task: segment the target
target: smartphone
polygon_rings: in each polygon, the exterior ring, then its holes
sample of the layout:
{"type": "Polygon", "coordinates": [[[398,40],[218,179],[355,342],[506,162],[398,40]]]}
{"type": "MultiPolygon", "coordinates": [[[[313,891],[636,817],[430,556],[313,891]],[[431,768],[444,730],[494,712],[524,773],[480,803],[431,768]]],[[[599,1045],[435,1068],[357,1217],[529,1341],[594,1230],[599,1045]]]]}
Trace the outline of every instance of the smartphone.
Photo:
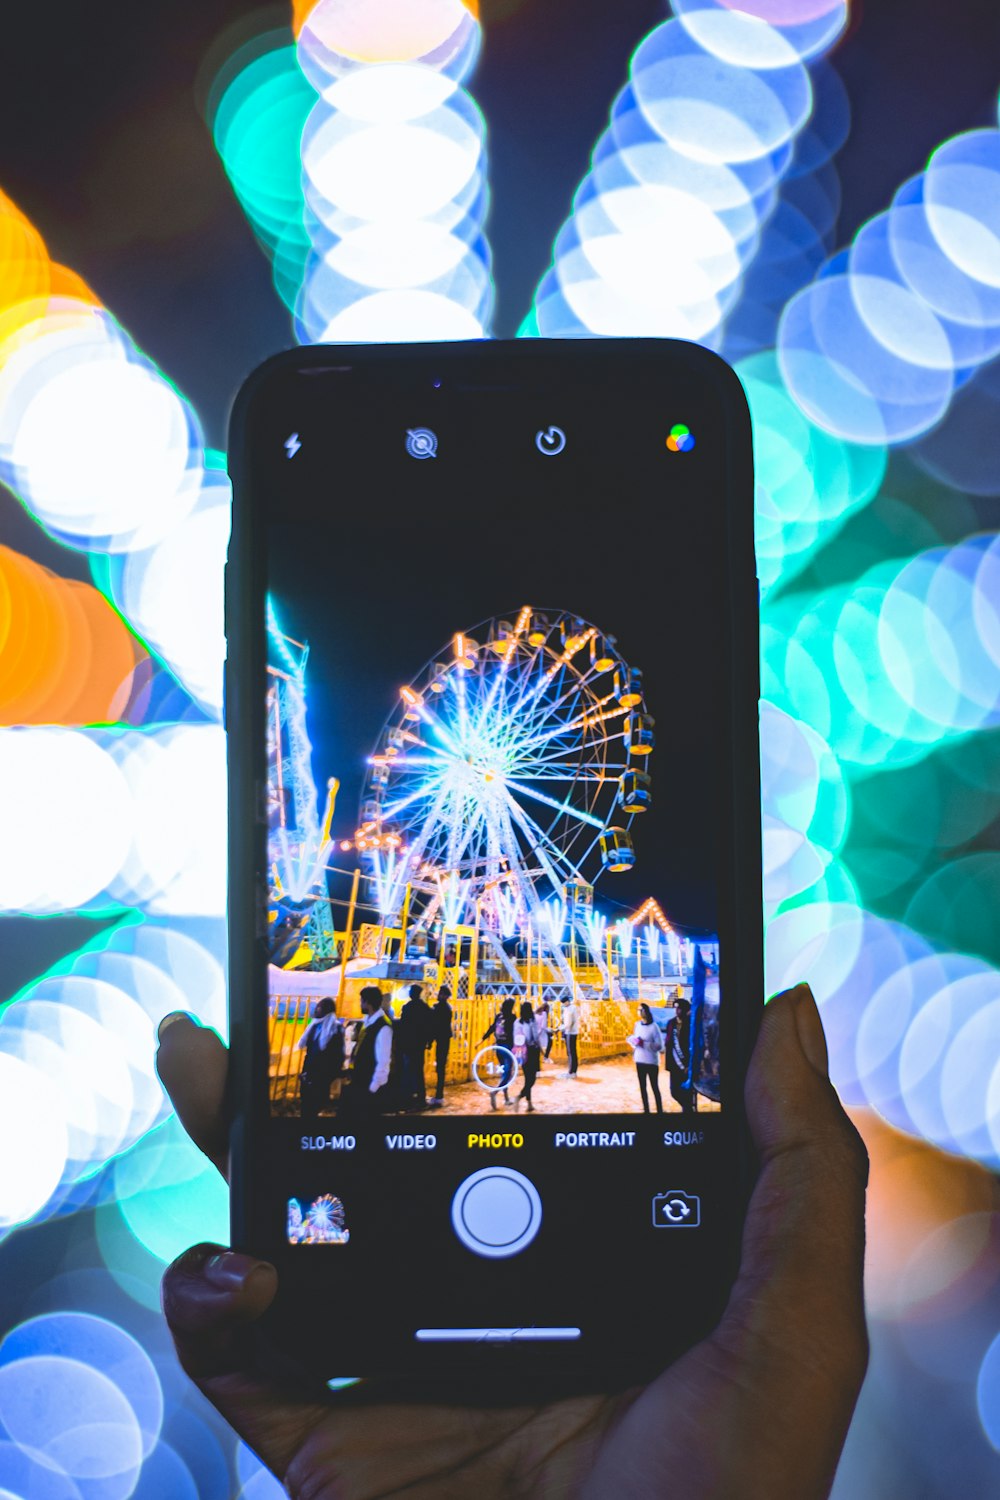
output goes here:
{"type": "Polygon", "coordinates": [[[234,1084],[232,1240],[278,1266],[281,1287],[266,1324],[269,1348],[324,1380],[399,1378],[419,1389],[456,1381],[465,1392],[606,1389],[648,1377],[715,1326],[734,1277],[751,1168],[742,1090],[763,1000],[757,622],[750,418],[737,376],[711,351],[678,341],[527,341],[300,349],[276,357],[251,376],[235,403],[229,451],[235,496],[227,581],[232,1057],[234,1084]],[[642,1293],[642,1315],[623,1314],[622,1291],[642,1293]]]}

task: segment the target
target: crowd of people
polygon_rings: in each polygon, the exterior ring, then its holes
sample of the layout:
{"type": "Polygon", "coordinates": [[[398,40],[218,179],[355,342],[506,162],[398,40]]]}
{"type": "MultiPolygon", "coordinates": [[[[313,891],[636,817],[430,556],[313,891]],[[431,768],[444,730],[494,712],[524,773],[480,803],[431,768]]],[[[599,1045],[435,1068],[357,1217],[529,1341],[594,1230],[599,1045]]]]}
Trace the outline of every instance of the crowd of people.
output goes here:
{"type": "Polygon", "coordinates": [[[315,1122],[323,1112],[355,1117],[440,1107],[444,1101],[445,1078],[452,1035],[451,989],[441,984],[433,1007],[424,1000],[422,984],[413,984],[398,1019],[392,1016],[391,996],[372,984],[360,991],[361,1021],[346,1022],[338,1016],[333,998],[320,998],[297,1046],[305,1053],[300,1074],[299,1095],[303,1122],[315,1122]],[[436,1094],[428,1101],[425,1080],[425,1057],[432,1050],[436,1074],[436,1094]]]}
{"type": "MultiPolygon", "coordinates": [[[[414,983],[397,1018],[392,1015],[391,996],[372,984],[360,990],[361,1020],[346,1022],[338,1016],[333,998],[320,997],[297,1047],[304,1052],[299,1089],[302,1122],[313,1123],[330,1111],[351,1118],[439,1109],[444,1103],[447,1066],[454,1028],[450,986],[442,983],[432,1006],[423,998],[424,985],[414,983]],[[436,1087],[431,1099],[426,1092],[426,1063],[430,1052],[436,1087]]],[[[536,1006],[507,996],[480,1040],[476,1074],[495,1111],[500,1103],[534,1112],[533,1090],[543,1063],[551,1057],[555,1033],[547,1001],[536,1006]],[[512,1100],[510,1090],[516,1074],[522,1085],[512,1100]]],[[[699,1048],[691,1001],[679,992],[664,1031],[646,1003],[640,1003],[635,1028],[630,1037],[643,1111],[663,1113],[658,1060],[662,1053],[672,1098],[684,1114],[698,1112],[697,1059],[699,1048]]],[[[559,1028],[566,1054],[565,1080],[579,1077],[580,1007],[575,998],[560,1007],[559,1028]]]]}

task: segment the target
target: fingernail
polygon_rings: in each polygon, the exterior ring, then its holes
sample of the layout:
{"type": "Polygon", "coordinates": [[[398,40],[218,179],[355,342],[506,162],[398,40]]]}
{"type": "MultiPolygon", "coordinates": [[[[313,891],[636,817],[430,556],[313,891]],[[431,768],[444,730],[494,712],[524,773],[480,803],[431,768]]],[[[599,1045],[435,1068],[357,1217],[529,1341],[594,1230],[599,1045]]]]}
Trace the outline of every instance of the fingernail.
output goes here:
{"type": "Polygon", "coordinates": [[[271,1269],[267,1264],[242,1253],[233,1251],[225,1251],[209,1258],[205,1263],[203,1273],[206,1280],[215,1288],[221,1291],[234,1292],[243,1288],[255,1271],[271,1269]]]}
{"type": "Polygon", "coordinates": [[[157,1041],[161,1042],[166,1031],[170,1026],[179,1021],[192,1019],[188,1013],[181,1011],[175,1011],[169,1013],[163,1017],[159,1023],[157,1030],[157,1041]]]}
{"type": "Polygon", "coordinates": [[[800,984],[793,992],[795,999],[795,1020],[800,1046],[807,1060],[817,1073],[826,1079],[829,1075],[828,1049],[819,1010],[809,984],[800,984]]]}

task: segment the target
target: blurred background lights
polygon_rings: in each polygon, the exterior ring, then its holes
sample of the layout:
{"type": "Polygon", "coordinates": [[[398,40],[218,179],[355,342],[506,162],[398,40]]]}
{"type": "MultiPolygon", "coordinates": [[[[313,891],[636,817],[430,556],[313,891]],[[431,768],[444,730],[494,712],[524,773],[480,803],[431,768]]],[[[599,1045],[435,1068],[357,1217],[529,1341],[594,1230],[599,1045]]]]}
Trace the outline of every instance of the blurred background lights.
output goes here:
{"type": "Polygon", "coordinates": [[[295,26],[304,70],[308,76],[322,80],[368,64],[386,62],[424,62],[453,76],[465,76],[474,60],[480,41],[476,0],[383,0],[376,5],[360,0],[293,0],[295,26]]]}
{"type": "Polygon", "coordinates": [[[249,63],[223,97],[215,120],[216,140],[242,200],[281,202],[285,223],[267,223],[257,206],[250,212],[273,256],[276,283],[295,312],[296,335],[304,342],[475,338],[488,331],[494,299],[490,251],[483,231],[488,199],[485,181],[485,131],[481,115],[463,85],[475,62],[481,33],[473,11],[459,0],[387,0],[379,5],[323,0],[296,12],[300,74],[318,94],[306,116],[300,114],[301,89],[277,51],[249,63]],[[232,139],[240,134],[241,110],[226,107],[231,95],[254,98],[254,131],[259,117],[257,102],[264,89],[287,100],[275,148],[264,155],[285,164],[275,173],[249,148],[245,172],[238,173],[232,139]],[[301,190],[291,164],[284,130],[299,132],[301,190]],[[291,271],[299,273],[298,293],[292,296],[291,271]]]}
{"type": "Polygon", "coordinates": [[[133,834],[133,813],[127,782],[110,756],[85,732],[60,728],[0,729],[0,814],[7,856],[0,870],[0,909],[42,912],[73,909],[86,905],[106,888],[124,862],[133,834]]]}
{"type": "Polygon", "coordinates": [[[84,1500],[81,1490],[68,1475],[50,1467],[13,1442],[0,1438],[0,1500],[84,1500]]]}
{"type": "Polygon", "coordinates": [[[56,1356],[74,1360],[99,1370],[118,1387],[135,1414],[142,1437],[143,1453],[148,1455],[156,1445],[163,1421],[164,1407],[162,1388],[154,1364],[139,1343],[119,1326],[104,1318],[76,1312],[66,1312],[31,1318],[6,1335],[0,1346],[0,1369],[15,1366],[23,1359],[42,1356],[56,1356]]]}
{"type": "Polygon", "coordinates": [[[272,264],[275,286],[286,305],[293,307],[310,245],[303,221],[304,206],[301,182],[301,136],[316,96],[298,65],[295,47],[281,30],[242,46],[216,78],[207,102],[208,119],[216,146],[234,190],[272,264]]]}
{"type": "Polygon", "coordinates": [[[998,1334],[986,1353],[979,1371],[976,1391],[978,1410],[985,1433],[994,1448],[1000,1451],[1000,1334],[998,1334]]]}
{"type": "Polygon", "coordinates": [[[13,1225],[28,1221],[43,1208],[62,1177],[68,1153],[68,1134],[66,1121],[56,1085],[47,1071],[43,1072],[16,1057],[0,1051],[0,1132],[7,1143],[19,1140],[29,1143],[27,1150],[5,1150],[0,1156],[0,1233],[13,1225]]]}
{"type": "MultiPolygon", "coordinates": [[[[920,1493],[932,1497],[1000,1491],[1000,945],[995,914],[1000,896],[1000,551],[991,501],[1000,496],[1000,135],[992,105],[884,185],[883,210],[844,234],[837,157],[852,126],[849,94],[831,58],[851,19],[845,0],[674,0],[635,51],[521,328],[523,336],[680,336],[702,342],[735,363],[751,411],[756,471],[755,533],[762,602],[761,772],[768,992],[806,978],[821,1002],[835,1084],[857,1119],[872,1157],[866,1274],[873,1362],[834,1490],[834,1500],[920,1493]]],[[[227,1238],[227,1189],[172,1116],[154,1071],[156,1026],[178,1008],[227,1037],[222,584],[231,508],[225,456],[207,447],[195,409],[74,271],[53,261],[39,227],[0,189],[0,477],[47,535],[40,565],[21,531],[0,549],[0,912],[39,917],[39,963],[0,994],[0,1138],[18,1146],[0,1153],[0,1286],[17,1287],[0,1353],[0,1500],[267,1500],[281,1488],[179,1372],[159,1315],[162,1266],[195,1240],[227,1238]],[[80,553],[74,578],[59,577],[57,544],[80,553]]],[[[486,126],[471,91],[483,33],[476,5],[460,0],[294,0],[287,20],[216,55],[202,101],[214,148],[301,342],[488,337],[494,314],[486,126]]]]}
{"type": "Polygon", "coordinates": [[[26,557],[0,545],[0,724],[30,724],[114,722],[127,717],[149,674],[143,670],[148,654],[97,590],[84,582],[62,579],[26,557]]]}
{"type": "Polygon", "coordinates": [[[114,1177],[116,1204],[127,1226],[138,1242],[165,1266],[193,1243],[204,1241],[228,1243],[228,1191],[216,1169],[190,1141],[174,1116],[170,1118],[131,1152],[120,1158],[115,1167],[114,1177]]]}
{"type": "Polygon", "coordinates": [[[693,20],[665,22],[639,48],[632,62],[632,80],[639,106],[654,129],[673,147],[696,160],[723,163],[755,161],[784,147],[806,120],[812,102],[808,76],[791,47],[763,23],[745,22],[735,15],[708,15],[694,32],[693,20]],[[710,22],[730,23],[729,48],[705,47],[697,33],[714,31],[716,43],[722,41],[718,26],[704,24],[710,22]]]}
{"type": "Polygon", "coordinates": [[[144,731],[0,728],[0,811],[11,856],[0,879],[0,909],[43,912],[142,905],[152,912],[220,916],[225,908],[226,816],[224,732],[211,725],[175,725],[144,731]]]}
{"type": "Polygon", "coordinates": [[[1000,130],[971,131],[943,144],[932,154],[926,173],[881,217],[860,230],[844,264],[838,259],[789,303],[782,318],[778,346],[782,371],[794,397],[811,418],[837,435],[861,443],[902,443],[930,431],[945,414],[954,392],[957,371],[963,377],[998,351],[991,335],[984,339],[975,324],[997,325],[995,294],[1000,288],[1000,223],[995,208],[1000,169],[1000,130]],[[945,271],[938,290],[933,290],[935,262],[945,271]],[[905,219],[894,238],[893,218],[905,219]],[[917,239],[926,223],[923,248],[917,239]]]}
{"type": "Polygon", "coordinates": [[[135,1413],[119,1387],[106,1374],[83,1361],[61,1355],[30,1355],[0,1367],[0,1420],[13,1441],[51,1467],[77,1481],[87,1495],[124,1500],[134,1488],[143,1459],[142,1433],[135,1413]]]}
{"type": "Polygon", "coordinates": [[[764,0],[673,0],[672,8],[683,24],[707,51],[716,52],[728,61],[738,60],[754,67],[784,66],[789,55],[805,60],[828,49],[842,34],[848,22],[847,0],[764,0]],[[759,48],[759,58],[754,55],[754,47],[759,48]]]}
{"type": "MultiPolygon", "coordinates": [[[[824,168],[840,141],[835,123],[823,119],[828,148],[814,143],[796,163],[796,147],[809,122],[815,94],[803,57],[819,57],[840,32],[846,10],[807,46],[740,6],[678,6],[678,15],[649,32],[632,59],[629,82],[612,107],[610,125],[595,147],[590,171],[575,195],[573,213],[555,241],[552,268],[537,289],[533,312],[520,331],[528,336],[649,335],[683,337],[722,348],[726,320],[738,307],[745,277],[766,238],[767,265],[785,276],[785,297],[809,279],[825,252],[832,219],[818,231],[797,205],[780,203],[777,195],[787,174],[804,178],[824,168]],[[813,239],[819,251],[801,265],[801,250],[813,239]],[[786,222],[768,231],[776,209],[786,222]]],[[[743,354],[754,341],[752,317],[735,335],[734,352],[743,354]]],[[[767,347],[770,331],[766,314],[758,318],[756,347],[767,347]]],[[[834,118],[845,107],[835,88],[825,88],[834,118]]],[[[827,217],[822,189],[809,204],[822,223],[827,217]]]]}
{"type": "Polygon", "coordinates": [[[212,467],[203,474],[198,499],[183,521],[154,547],[111,560],[103,579],[108,595],[206,714],[221,719],[223,662],[225,658],[223,576],[230,529],[231,489],[227,475],[212,467]]]}

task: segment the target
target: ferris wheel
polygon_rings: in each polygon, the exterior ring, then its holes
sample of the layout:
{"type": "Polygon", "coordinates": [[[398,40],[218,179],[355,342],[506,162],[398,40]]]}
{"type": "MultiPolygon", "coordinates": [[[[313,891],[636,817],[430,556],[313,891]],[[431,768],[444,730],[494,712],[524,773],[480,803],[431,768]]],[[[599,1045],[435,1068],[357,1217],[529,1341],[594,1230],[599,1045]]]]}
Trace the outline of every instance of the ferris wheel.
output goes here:
{"type": "Polygon", "coordinates": [[[523,607],[514,620],[492,619],[454,637],[401,692],[369,761],[357,838],[358,848],[367,850],[382,917],[398,914],[406,888],[423,911],[442,910],[449,922],[468,920],[472,908],[504,937],[537,916],[545,904],[565,902],[569,887],[588,889],[601,870],[628,870],[636,859],[629,826],[652,803],[648,758],[654,742],[654,724],[644,705],[641,671],[622,660],[613,639],[576,615],[523,607]]]}

